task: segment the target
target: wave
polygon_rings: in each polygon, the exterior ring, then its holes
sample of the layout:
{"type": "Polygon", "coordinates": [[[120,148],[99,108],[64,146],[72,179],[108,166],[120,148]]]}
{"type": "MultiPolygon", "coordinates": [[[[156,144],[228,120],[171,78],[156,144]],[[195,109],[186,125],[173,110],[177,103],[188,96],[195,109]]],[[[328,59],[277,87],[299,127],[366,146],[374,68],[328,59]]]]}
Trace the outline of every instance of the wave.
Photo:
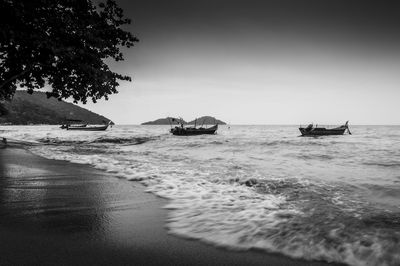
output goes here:
{"type": "Polygon", "coordinates": [[[44,144],[55,145],[68,145],[75,144],[73,145],[82,144],[94,144],[98,143],[103,144],[115,144],[136,145],[143,144],[149,141],[155,140],[159,138],[157,137],[131,137],[127,138],[121,137],[116,137],[112,138],[108,137],[102,137],[92,140],[76,140],[56,138],[51,138],[47,137],[45,138],[41,138],[37,140],[39,142],[44,144]]]}
{"type": "Polygon", "coordinates": [[[88,141],[80,140],[68,140],[57,138],[58,137],[54,138],[47,137],[45,138],[40,138],[36,140],[40,143],[52,145],[64,145],[77,144],[81,144],[88,143],[88,141]]]}
{"type": "Polygon", "coordinates": [[[295,158],[306,161],[312,160],[325,161],[332,160],[337,158],[339,157],[328,154],[320,154],[304,153],[298,154],[300,153],[288,153],[287,156],[293,158],[295,158]]]}
{"type": "MultiPolygon", "coordinates": [[[[329,188],[306,184],[295,179],[281,180],[261,180],[251,179],[240,184],[248,186],[250,191],[259,192],[252,194],[246,193],[231,203],[229,197],[225,199],[221,198],[216,202],[209,196],[210,202],[199,201],[193,208],[189,203],[174,200],[167,206],[171,211],[168,221],[168,225],[172,233],[185,237],[196,239],[219,246],[235,250],[243,250],[256,249],[272,252],[278,252],[294,258],[344,263],[351,265],[399,265],[400,261],[397,251],[400,247],[398,231],[400,221],[398,213],[382,214],[380,210],[375,210],[371,212],[371,208],[360,201],[353,202],[353,206],[347,206],[346,193],[352,193],[352,188],[346,192],[346,188],[329,188]]],[[[243,190],[235,187],[230,189],[243,190]]]]}
{"type": "Polygon", "coordinates": [[[381,213],[377,214],[374,214],[367,216],[361,220],[368,227],[374,228],[375,229],[377,228],[385,230],[385,229],[389,228],[393,229],[397,231],[400,229],[400,213],[381,213]]]}
{"type": "Polygon", "coordinates": [[[228,140],[222,141],[211,141],[202,139],[202,140],[195,139],[195,141],[191,142],[190,141],[180,144],[184,147],[190,147],[188,148],[198,147],[202,147],[218,145],[224,145],[229,143],[229,141],[228,140]]]}
{"type": "Polygon", "coordinates": [[[90,142],[93,143],[110,143],[119,144],[136,145],[143,144],[149,141],[151,141],[159,138],[157,137],[137,137],[123,138],[119,137],[113,138],[104,137],[96,139],[93,141],[90,142]]]}
{"type": "Polygon", "coordinates": [[[396,161],[397,162],[365,162],[361,164],[366,165],[375,166],[384,167],[393,168],[400,167],[400,162],[396,161]]]}
{"type": "Polygon", "coordinates": [[[303,138],[301,139],[281,140],[275,140],[263,142],[260,143],[260,145],[265,146],[277,146],[281,147],[286,146],[306,146],[310,147],[315,146],[328,146],[331,144],[327,142],[315,141],[310,141],[307,138],[305,142],[303,138]]]}

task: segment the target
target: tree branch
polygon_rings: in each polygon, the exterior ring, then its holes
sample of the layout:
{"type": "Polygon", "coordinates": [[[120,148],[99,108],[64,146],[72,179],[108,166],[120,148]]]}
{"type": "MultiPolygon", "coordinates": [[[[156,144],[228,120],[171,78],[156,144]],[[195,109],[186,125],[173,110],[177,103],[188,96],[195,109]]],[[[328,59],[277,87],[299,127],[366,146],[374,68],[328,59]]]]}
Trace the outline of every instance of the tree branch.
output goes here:
{"type": "Polygon", "coordinates": [[[29,67],[26,68],[26,69],[19,73],[11,77],[0,83],[0,90],[6,85],[10,82],[11,82],[15,80],[26,73],[31,70],[33,66],[29,67]]]}

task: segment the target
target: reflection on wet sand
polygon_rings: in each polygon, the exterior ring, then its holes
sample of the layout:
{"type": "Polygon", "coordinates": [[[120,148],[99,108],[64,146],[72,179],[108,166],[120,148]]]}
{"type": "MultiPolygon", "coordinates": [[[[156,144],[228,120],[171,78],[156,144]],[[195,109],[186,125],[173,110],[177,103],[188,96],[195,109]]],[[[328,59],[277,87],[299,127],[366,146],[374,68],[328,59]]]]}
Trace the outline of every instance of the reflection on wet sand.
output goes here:
{"type": "MultiPolygon", "coordinates": [[[[0,214],[3,218],[1,223],[7,223],[26,228],[35,228],[35,230],[53,230],[71,232],[87,232],[93,234],[104,234],[107,230],[111,213],[106,210],[117,206],[114,194],[110,194],[107,188],[111,182],[92,174],[88,175],[81,169],[74,168],[72,164],[69,168],[57,161],[48,160],[44,168],[40,162],[41,158],[33,156],[24,156],[24,162],[15,162],[11,156],[1,156],[0,161],[0,214]]],[[[19,158],[26,152],[22,150],[16,150],[19,158]]]]}

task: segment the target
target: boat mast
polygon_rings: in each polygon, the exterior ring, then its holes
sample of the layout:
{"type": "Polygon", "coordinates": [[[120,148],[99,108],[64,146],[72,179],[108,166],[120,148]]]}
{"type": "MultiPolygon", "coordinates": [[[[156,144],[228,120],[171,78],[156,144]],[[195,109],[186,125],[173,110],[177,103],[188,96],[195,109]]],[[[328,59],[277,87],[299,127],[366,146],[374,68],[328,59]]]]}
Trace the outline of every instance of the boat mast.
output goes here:
{"type": "MultiPolygon", "coordinates": [[[[170,117],[168,117],[168,120],[170,124],[170,128],[172,129],[172,122],[170,117]]],[[[173,121],[173,118],[172,119],[173,121]]]]}

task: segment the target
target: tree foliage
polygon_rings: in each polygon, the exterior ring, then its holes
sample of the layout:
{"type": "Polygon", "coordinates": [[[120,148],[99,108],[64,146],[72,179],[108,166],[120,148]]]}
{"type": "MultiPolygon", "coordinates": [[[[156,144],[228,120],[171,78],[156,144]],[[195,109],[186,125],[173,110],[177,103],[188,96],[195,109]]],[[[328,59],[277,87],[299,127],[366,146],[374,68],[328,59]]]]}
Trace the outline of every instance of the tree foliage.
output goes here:
{"type": "Polygon", "coordinates": [[[121,28],[131,21],[124,17],[123,11],[114,0],[107,0],[96,5],[89,0],[0,0],[0,100],[10,99],[18,86],[25,88],[31,93],[35,90],[42,88],[48,83],[53,89],[47,93],[48,97],[55,97],[61,99],[72,97],[74,101],[86,103],[87,99],[97,100],[103,97],[107,100],[109,95],[117,92],[116,88],[119,80],[131,81],[130,77],[113,72],[105,62],[111,60],[119,61],[123,60],[122,47],[131,47],[139,40],[130,33],[121,28]]]}

